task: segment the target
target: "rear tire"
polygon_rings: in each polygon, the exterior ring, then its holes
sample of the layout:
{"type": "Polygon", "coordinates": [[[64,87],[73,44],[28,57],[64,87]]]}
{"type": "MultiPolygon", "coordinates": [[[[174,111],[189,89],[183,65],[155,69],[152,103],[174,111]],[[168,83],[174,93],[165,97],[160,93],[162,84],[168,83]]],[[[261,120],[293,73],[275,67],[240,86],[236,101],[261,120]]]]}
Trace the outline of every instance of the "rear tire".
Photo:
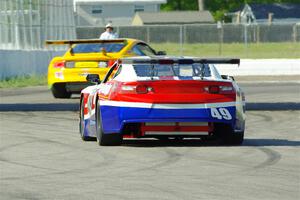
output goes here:
{"type": "Polygon", "coordinates": [[[244,132],[238,132],[240,133],[234,132],[234,131],[230,125],[224,124],[215,124],[215,130],[214,134],[220,142],[220,144],[225,145],[240,145],[243,143],[244,137],[244,132]]]}
{"type": "Polygon", "coordinates": [[[79,129],[80,135],[82,140],[85,141],[95,141],[96,139],[96,138],[88,136],[85,136],[84,133],[85,128],[84,113],[84,106],[83,102],[84,100],[82,97],[80,104],[80,114],[79,129]]]}
{"type": "Polygon", "coordinates": [[[57,84],[53,84],[53,86],[51,88],[52,93],[55,98],[70,98],[72,93],[67,91],[65,85],[65,83],[55,83],[57,84]]]}
{"type": "Polygon", "coordinates": [[[106,134],[103,132],[102,123],[101,111],[97,101],[96,114],[96,129],[97,141],[98,145],[103,146],[116,146],[121,145],[123,139],[121,134],[117,133],[111,134],[106,134]]]}

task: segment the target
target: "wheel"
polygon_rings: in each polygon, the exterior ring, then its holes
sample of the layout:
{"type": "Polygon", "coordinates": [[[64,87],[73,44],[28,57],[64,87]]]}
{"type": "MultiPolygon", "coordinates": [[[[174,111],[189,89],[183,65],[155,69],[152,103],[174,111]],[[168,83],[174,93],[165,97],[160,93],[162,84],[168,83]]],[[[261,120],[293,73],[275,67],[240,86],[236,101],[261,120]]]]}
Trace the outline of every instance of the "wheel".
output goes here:
{"type": "Polygon", "coordinates": [[[225,145],[240,145],[243,143],[244,137],[244,132],[240,132],[238,133],[234,132],[234,131],[230,125],[224,124],[215,124],[215,127],[214,136],[216,136],[218,140],[219,139],[220,144],[225,145]]]}
{"type": "Polygon", "coordinates": [[[117,133],[113,134],[106,134],[103,132],[102,125],[101,111],[99,105],[97,101],[96,114],[96,129],[97,141],[100,146],[116,146],[121,145],[123,139],[121,134],[117,133]]]}
{"type": "Polygon", "coordinates": [[[82,140],[85,141],[95,141],[96,139],[97,138],[86,136],[84,134],[85,125],[84,116],[84,105],[83,103],[84,99],[82,97],[80,104],[80,114],[79,129],[80,135],[82,140]]]}
{"type": "Polygon", "coordinates": [[[68,92],[67,91],[65,87],[65,84],[63,83],[58,83],[54,84],[51,88],[52,93],[55,98],[70,98],[72,93],[68,92]]]}
{"type": "Polygon", "coordinates": [[[243,143],[244,137],[244,132],[239,132],[241,133],[234,133],[231,135],[230,142],[231,145],[241,145],[243,143]]]}

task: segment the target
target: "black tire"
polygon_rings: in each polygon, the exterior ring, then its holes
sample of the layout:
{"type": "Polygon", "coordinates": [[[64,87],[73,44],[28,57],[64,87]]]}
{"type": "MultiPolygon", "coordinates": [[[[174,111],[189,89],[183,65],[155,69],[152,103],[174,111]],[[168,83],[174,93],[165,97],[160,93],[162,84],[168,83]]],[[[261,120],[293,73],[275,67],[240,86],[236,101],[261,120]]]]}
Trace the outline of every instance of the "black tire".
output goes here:
{"type": "Polygon", "coordinates": [[[240,145],[243,143],[244,137],[244,132],[240,132],[238,133],[234,132],[234,131],[230,125],[224,124],[215,124],[215,129],[214,134],[217,138],[219,141],[221,145],[240,145]]]}
{"type": "Polygon", "coordinates": [[[84,100],[82,97],[80,104],[80,115],[79,128],[79,132],[82,140],[85,141],[96,141],[96,138],[87,136],[84,135],[85,124],[84,119],[84,109],[83,100],[84,100]]]}
{"type": "Polygon", "coordinates": [[[244,139],[244,132],[239,132],[241,133],[234,133],[234,135],[232,135],[231,140],[231,144],[234,145],[241,145],[243,143],[244,139]]]}
{"type": "Polygon", "coordinates": [[[51,88],[52,93],[55,98],[70,98],[72,93],[67,91],[65,85],[65,83],[58,83],[54,84],[51,88]]]}
{"type": "Polygon", "coordinates": [[[122,144],[122,139],[123,141],[122,135],[118,133],[112,134],[106,134],[103,132],[102,125],[101,111],[99,107],[98,103],[97,101],[96,111],[95,116],[96,114],[96,129],[97,141],[98,145],[103,146],[117,146],[122,144]]]}

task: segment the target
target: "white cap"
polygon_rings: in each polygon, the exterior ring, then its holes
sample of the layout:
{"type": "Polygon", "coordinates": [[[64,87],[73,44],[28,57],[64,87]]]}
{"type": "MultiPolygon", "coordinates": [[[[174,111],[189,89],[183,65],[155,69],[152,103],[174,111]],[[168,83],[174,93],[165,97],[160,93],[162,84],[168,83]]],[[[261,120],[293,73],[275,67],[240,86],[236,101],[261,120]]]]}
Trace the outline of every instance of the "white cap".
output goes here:
{"type": "Polygon", "coordinates": [[[113,28],[112,23],[108,23],[105,27],[108,28],[111,27],[109,28],[113,28]]]}

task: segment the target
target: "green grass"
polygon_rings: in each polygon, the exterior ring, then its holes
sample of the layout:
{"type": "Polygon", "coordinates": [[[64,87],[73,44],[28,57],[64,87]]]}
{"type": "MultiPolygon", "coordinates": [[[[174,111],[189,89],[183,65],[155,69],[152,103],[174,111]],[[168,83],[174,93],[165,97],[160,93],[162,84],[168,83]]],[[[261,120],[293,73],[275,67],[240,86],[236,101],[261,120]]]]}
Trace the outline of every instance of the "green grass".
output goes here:
{"type": "Polygon", "coordinates": [[[17,77],[7,78],[3,80],[0,80],[0,88],[11,88],[20,87],[33,86],[46,85],[47,83],[47,77],[44,75],[32,75],[30,76],[29,75],[25,76],[17,77]]]}
{"type": "Polygon", "coordinates": [[[170,43],[158,44],[152,43],[153,48],[159,50],[165,50],[168,55],[183,55],[187,56],[208,57],[227,57],[250,58],[300,58],[300,42],[295,43],[289,42],[285,43],[251,43],[247,45],[240,43],[221,44],[221,53],[219,44],[215,43],[206,43],[184,44],[183,43],[181,51],[181,45],[178,43],[170,43]]]}

